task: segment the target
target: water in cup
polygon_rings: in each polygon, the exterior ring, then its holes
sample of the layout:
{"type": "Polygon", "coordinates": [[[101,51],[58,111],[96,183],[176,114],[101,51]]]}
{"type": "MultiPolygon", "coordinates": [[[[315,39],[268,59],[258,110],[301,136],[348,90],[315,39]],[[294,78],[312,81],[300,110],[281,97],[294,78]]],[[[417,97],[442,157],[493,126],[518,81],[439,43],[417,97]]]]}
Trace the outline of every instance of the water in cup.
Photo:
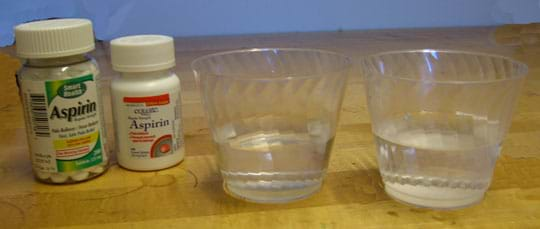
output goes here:
{"type": "Polygon", "coordinates": [[[485,191],[489,186],[494,166],[500,150],[500,143],[491,140],[499,125],[475,116],[463,114],[453,115],[428,112],[422,112],[414,114],[408,114],[400,118],[392,119],[380,125],[375,135],[380,169],[388,194],[398,199],[424,206],[447,208],[461,207],[481,200],[485,191]]]}
{"type": "Polygon", "coordinates": [[[318,119],[308,120],[297,117],[282,117],[269,115],[262,117],[253,117],[235,121],[222,126],[217,129],[215,139],[220,151],[219,157],[220,169],[225,181],[225,188],[236,195],[245,196],[258,196],[258,202],[264,202],[264,195],[274,196],[270,201],[275,202],[287,201],[302,197],[294,194],[296,193],[303,196],[309,191],[314,192],[320,188],[328,161],[334,137],[330,135],[330,125],[328,121],[318,119]],[[282,197],[275,197],[276,192],[282,197]]]}

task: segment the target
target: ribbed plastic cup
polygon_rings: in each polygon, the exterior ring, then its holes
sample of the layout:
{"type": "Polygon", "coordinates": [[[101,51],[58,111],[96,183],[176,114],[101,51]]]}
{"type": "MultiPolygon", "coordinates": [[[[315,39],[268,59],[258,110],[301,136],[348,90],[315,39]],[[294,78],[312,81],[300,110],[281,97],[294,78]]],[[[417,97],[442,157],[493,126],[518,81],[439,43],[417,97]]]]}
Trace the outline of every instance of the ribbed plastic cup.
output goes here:
{"type": "Polygon", "coordinates": [[[196,60],[191,64],[201,88],[202,100],[206,109],[214,141],[218,149],[218,162],[224,182],[224,187],[227,193],[240,199],[262,203],[279,203],[306,198],[320,189],[329,159],[344,91],[346,80],[351,64],[347,57],[333,52],[305,49],[250,49],[213,54],[196,60]]]}
{"type": "Polygon", "coordinates": [[[431,50],[412,50],[377,54],[363,59],[362,64],[364,74],[370,115],[378,153],[378,163],[387,194],[399,201],[420,207],[443,209],[462,208],[481,201],[490,184],[495,164],[501,149],[501,144],[510,124],[514,106],[527,71],[526,65],[506,57],[488,54],[457,51],[431,50]]]}

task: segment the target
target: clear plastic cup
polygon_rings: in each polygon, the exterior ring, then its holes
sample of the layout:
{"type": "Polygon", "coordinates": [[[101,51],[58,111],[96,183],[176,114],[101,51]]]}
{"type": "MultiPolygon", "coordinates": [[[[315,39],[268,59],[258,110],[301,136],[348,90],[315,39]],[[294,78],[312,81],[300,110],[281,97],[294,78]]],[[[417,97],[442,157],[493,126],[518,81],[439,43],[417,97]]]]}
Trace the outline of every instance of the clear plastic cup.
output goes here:
{"type": "Polygon", "coordinates": [[[268,203],[286,202],[307,197],[320,189],[328,163],[334,137],[346,81],[351,65],[347,57],[333,52],[305,49],[250,49],[212,54],[193,61],[192,66],[198,81],[213,137],[218,149],[218,163],[224,182],[224,188],[227,193],[235,197],[253,202],[268,203]]]}
{"type": "Polygon", "coordinates": [[[490,184],[495,163],[499,155],[503,138],[509,127],[514,106],[527,71],[527,65],[505,57],[487,54],[457,51],[431,50],[415,50],[382,53],[370,56],[362,60],[363,73],[366,79],[367,100],[378,153],[378,163],[387,194],[396,200],[420,207],[443,209],[462,208],[481,201],[490,184]]]}

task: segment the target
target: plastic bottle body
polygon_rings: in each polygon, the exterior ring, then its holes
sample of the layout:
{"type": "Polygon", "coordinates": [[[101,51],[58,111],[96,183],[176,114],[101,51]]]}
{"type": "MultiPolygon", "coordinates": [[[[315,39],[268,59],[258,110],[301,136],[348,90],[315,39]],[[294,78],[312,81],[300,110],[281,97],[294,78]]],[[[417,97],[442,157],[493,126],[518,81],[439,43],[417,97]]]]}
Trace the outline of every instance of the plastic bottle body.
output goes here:
{"type": "Polygon", "coordinates": [[[108,162],[107,145],[101,95],[99,69],[95,61],[90,57],[83,54],[64,57],[37,59],[28,59],[17,75],[17,82],[20,88],[20,94],[24,109],[25,120],[30,154],[34,174],[37,180],[48,183],[74,183],[94,178],[106,171],[108,162]]]}
{"type": "Polygon", "coordinates": [[[119,165],[130,170],[147,171],[164,169],[180,163],[184,157],[184,147],[182,131],[181,112],[180,82],[177,76],[169,70],[151,72],[133,73],[124,73],[111,81],[111,91],[115,128],[117,158],[119,165]]]}

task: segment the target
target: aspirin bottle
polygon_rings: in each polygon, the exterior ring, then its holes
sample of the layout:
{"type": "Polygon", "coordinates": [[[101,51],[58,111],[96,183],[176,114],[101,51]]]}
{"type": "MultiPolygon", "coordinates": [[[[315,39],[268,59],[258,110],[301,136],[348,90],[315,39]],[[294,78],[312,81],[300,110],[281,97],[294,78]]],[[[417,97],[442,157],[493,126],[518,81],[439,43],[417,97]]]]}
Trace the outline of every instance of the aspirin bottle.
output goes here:
{"type": "Polygon", "coordinates": [[[17,55],[25,61],[17,76],[21,99],[23,104],[30,156],[34,173],[38,180],[49,183],[71,183],[91,179],[105,172],[108,164],[105,128],[99,84],[99,72],[98,67],[94,59],[86,54],[95,48],[93,34],[92,23],[85,19],[55,19],[21,24],[15,27],[16,47],[17,55]]]}
{"type": "Polygon", "coordinates": [[[175,65],[174,45],[171,37],[159,35],[137,35],[118,38],[111,41],[111,60],[113,69],[121,73],[119,77],[114,78],[111,83],[111,89],[117,148],[117,157],[119,165],[130,170],[147,171],[163,169],[174,166],[182,161],[184,157],[184,144],[182,131],[181,112],[180,81],[172,69],[175,65]]]}

